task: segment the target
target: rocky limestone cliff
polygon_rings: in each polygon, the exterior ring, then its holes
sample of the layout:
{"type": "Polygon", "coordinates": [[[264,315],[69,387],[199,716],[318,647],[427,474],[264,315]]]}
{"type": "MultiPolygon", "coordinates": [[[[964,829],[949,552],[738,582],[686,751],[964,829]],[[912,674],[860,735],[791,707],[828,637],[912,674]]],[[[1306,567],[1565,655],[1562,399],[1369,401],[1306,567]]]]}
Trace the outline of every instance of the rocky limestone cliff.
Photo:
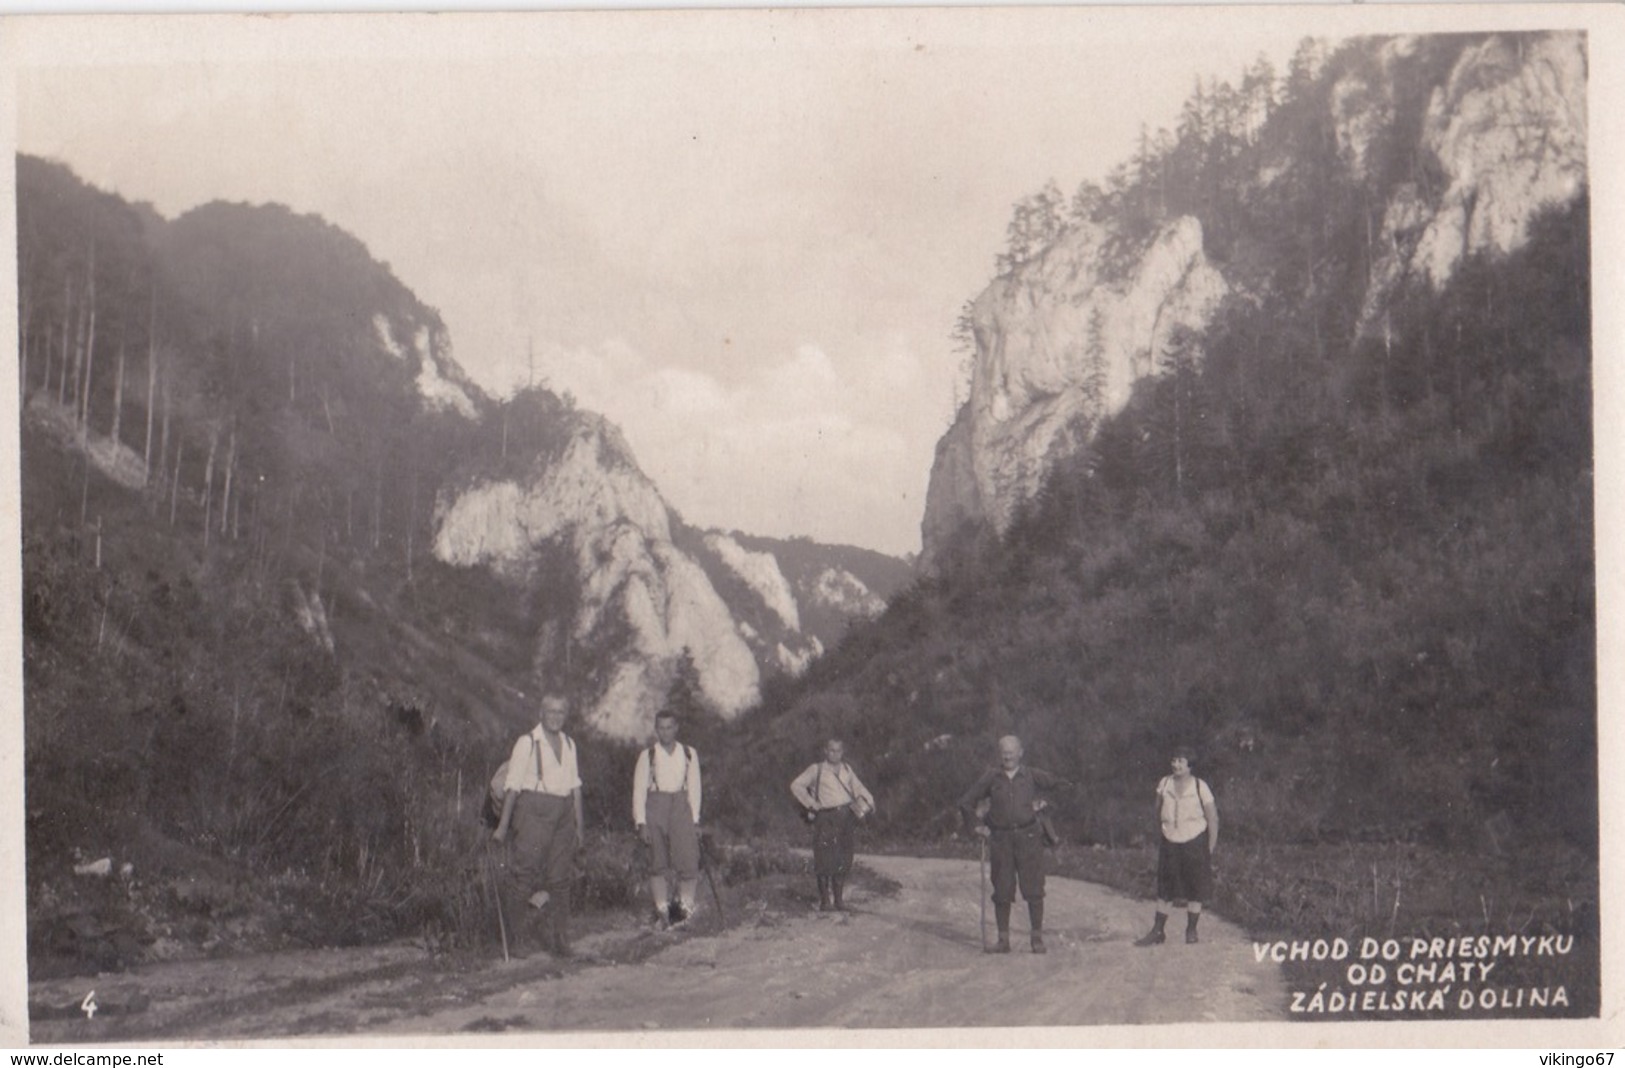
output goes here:
{"type": "Polygon", "coordinates": [[[747,550],[731,537],[720,533],[712,533],[705,536],[705,542],[735,574],[739,576],[789,630],[800,631],[800,616],[794,593],[771,553],[747,550]]]}
{"type": "Polygon", "coordinates": [[[372,320],[380,344],[395,358],[404,362],[416,362],[418,369],[414,384],[427,407],[455,412],[470,420],[478,418],[479,410],[474,398],[479,392],[468,380],[460,365],[450,356],[448,339],[443,329],[413,322],[402,326],[379,312],[372,320]],[[395,337],[399,331],[409,336],[409,344],[403,346],[395,337]]]}
{"type": "Polygon", "coordinates": [[[725,716],[735,715],[757,698],[761,676],[756,659],[736,628],[733,617],[699,565],[672,544],[670,512],[657,490],[636,466],[618,430],[599,417],[583,416],[560,456],[537,464],[524,480],[480,480],[464,491],[446,494],[437,506],[434,552],[441,561],[462,566],[485,566],[514,583],[528,581],[540,547],[557,538],[570,547],[582,586],[569,639],[579,647],[596,648],[611,661],[608,680],[586,717],[593,726],[615,737],[644,738],[669,682],[672,663],[687,649],[694,661],[705,697],[725,716]]]}
{"type": "Polygon", "coordinates": [[[1508,253],[1525,243],[1530,221],[1541,209],[1570,202],[1587,183],[1587,58],[1582,34],[1566,33],[1533,38],[1493,37],[1465,52],[1446,83],[1433,91],[1423,123],[1420,147],[1442,172],[1443,181],[1430,189],[1411,182],[1400,186],[1391,197],[1383,220],[1380,258],[1375,262],[1361,315],[1362,332],[1374,333],[1390,293],[1408,276],[1418,272],[1437,288],[1449,280],[1465,256],[1482,251],[1508,253]]]}
{"type": "Polygon", "coordinates": [[[830,567],[819,572],[805,595],[817,604],[834,609],[847,616],[857,618],[874,618],[885,610],[887,603],[848,570],[830,567]]]}
{"type": "MultiPolygon", "coordinates": [[[[619,430],[601,417],[576,413],[572,432],[556,456],[539,458],[522,477],[475,477],[462,489],[444,492],[436,505],[434,554],[455,567],[485,567],[516,589],[532,586],[546,550],[566,546],[580,590],[566,626],[574,660],[594,659],[605,665],[585,716],[592,726],[613,737],[645,739],[684,652],[692,658],[704,698],[725,717],[733,717],[757,700],[764,671],[800,672],[826,648],[817,634],[803,629],[803,610],[846,618],[878,615],[885,603],[849,570],[829,565],[808,581],[790,579],[773,552],[745,547],[734,534],[691,532],[676,520],[656,487],[642,474],[619,430]]],[[[557,651],[542,650],[537,661],[557,671],[557,651]]],[[[556,639],[545,632],[536,636],[539,646],[556,639]]]]}
{"type": "Polygon", "coordinates": [[[817,545],[805,539],[773,539],[732,532],[707,532],[691,550],[735,612],[741,631],[764,666],[798,675],[828,647],[839,641],[852,620],[874,618],[886,609],[886,597],[900,589],[913,575],[908,563],[850,547],[817,545]]]}
{"type": "Polygon", "coordinates": [[[966,521],[987,523],[1002,534],[1020,503],[1036,493],[1055,458],[1074,452],[1097,419],[1122,409],[1136,380],[1154,372],[1156,361],[1177,330],[1200,330],[1229,288],[1203,252],[1201,224],[1187,216],[1162,227],[1126,271],[1115,264],[1110,231],[1091,223],[1074,227],[1035,262],[994,281],[971,305],[975,353],[970,396],[939,446],[928,492],[922,536],[927,560],[966,521]]]}
{"type": "MultiPolygon", "coordinates": [[[[1200,220],[1186,216],[1169,222],[1125,266],[1108,224],[1074,223],[1041,255],[993,281],[971,306],[975,353],[969,396],[937,448],[922,525],[922,567],[928,569],[957,533],[969,528],[1005,532],[1019,504],[1033,497],[1056,462],[1077,450],[1101,418],[1122,409],[1138,379],[1155,374],[1168,342],[1178,328],[1200,331],[1226,294],[1247,292],[1207,259],[1200,220]]],[[[1340,162],[1357,181],[1371,181],[1381,137],[1413,128],[1420,179],[1378,189],[1381,224],[1359,320],[1362,334],[1381,331],[1388,299],[1408,279],[1420,277],[1436,287],[1447,282],[1465,256],[1481,251],[1506,252],[1520,247],[1537,212],[1572,200],[1586,185],[1586,51],[1582,33],[1492,36],[1463,48],[1442,83],[1432,88],[1422,115],[1403,116],[1394,91],[1394,69],[1419,50],[1416,37],[1365,42],[1367,61],[1350,65],[1326,94],[1340,162]]],[[[1259,188],[1283,179],[1292,164],[1273,161],[1256,175],[1259,188]]]]}

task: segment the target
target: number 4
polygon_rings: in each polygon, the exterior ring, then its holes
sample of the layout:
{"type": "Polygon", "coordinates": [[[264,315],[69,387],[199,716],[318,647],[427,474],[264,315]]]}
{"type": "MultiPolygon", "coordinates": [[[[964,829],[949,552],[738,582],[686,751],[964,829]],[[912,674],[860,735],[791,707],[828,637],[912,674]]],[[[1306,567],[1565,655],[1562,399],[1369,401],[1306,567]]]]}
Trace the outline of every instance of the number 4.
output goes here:
{"type": "Polygon", "coordinates": [[[81,1003],[80,1008],[86,1015],[88,1019],[93,1019],[98,1007],[95,998],[95,991],[91,990],[85,997],[81,1003]]]}

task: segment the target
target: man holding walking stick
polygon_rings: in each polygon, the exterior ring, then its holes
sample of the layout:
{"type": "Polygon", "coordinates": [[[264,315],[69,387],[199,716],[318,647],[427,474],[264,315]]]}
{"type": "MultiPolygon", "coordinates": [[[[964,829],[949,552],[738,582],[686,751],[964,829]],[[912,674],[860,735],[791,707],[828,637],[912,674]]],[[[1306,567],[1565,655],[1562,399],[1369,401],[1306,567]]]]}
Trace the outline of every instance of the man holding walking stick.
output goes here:
{"type": "Polygon", "coordinates": [[[533,928],[542,948],[559,957],[573,956],[568,930],[571,886],[574,876],[576,854],[585,838],[581,786],[574,741],[564,731],[569,706],[562,696],[548,695],[540,702],[537,728],[516,740],[509,760],[501,816],[491,838],[501,844],[512,836],[507,877],[500,882],[498,891],[508,893],[510,907],[499,915],[511,943],[522,949],[527,928],[533,928]],[[532,923],[524,909],[527,905],[538,912],[532,923]]]}
{"type": "Polygon", "coordinates": [[[1011,909],[1018,886],[1029,910],[1031,952],[1039,954],[1048,952],[1042,937],[1044,906],[1044,844],[1038,815],[1049,805],[1039,794],[1060,786],[1060,780],[1045,772],[1024,766],[1021,740],[1012,735],[999,739],[999,766],[988,771],[957,802],[966,828],[979,837],[992,868],[993,899],[998,933],[996,945],[984,949],[991,953],[1010,953],[1009,926],[1011,909]],[[987,801],[986,815],[977,820],[978,804],[987,801]]]}

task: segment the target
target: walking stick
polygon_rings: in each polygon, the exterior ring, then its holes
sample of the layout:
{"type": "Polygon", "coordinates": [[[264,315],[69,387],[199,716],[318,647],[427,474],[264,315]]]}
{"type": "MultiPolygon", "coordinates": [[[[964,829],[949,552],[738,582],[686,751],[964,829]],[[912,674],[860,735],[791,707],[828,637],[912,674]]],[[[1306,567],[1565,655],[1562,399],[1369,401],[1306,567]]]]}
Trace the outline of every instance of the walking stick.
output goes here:
{"type": "Polygon", "coordinates": [[[501,900],[502,892],[500,882],[494,871],[489,838],[485,845],[485,855],[487,879],[493,890],[495,901],[504,960],[505,964],[511,961],[509,946],[501,900]]]}
{"type": "Polygon", "coordinates": [[[988,948],[986,936],[986,910],[988,894],[988,848],[986,838],[980,838],[980,860],[981,890],[979,902],[980,908],[980,935],[982,947],[985,952],[988,948]]]}
{"type": "Polygon", "coordinates": [[[705,875],[718,913],[720,927],[726,927],[725,916],[721,899],[715,882],[711,860],[711,853],[713,844],[709,836],[702,836],[700,844],[700,856],[701,868],[705,875]]]}

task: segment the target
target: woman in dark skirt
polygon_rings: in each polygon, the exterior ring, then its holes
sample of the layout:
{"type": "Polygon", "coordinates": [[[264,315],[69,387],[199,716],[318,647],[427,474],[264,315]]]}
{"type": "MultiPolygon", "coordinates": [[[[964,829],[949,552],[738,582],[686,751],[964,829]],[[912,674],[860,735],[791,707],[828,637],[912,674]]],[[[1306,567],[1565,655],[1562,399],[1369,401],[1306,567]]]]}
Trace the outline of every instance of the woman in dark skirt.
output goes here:
{"type": "Polygon", "coordinates": [[[1211,894],[1211,858],[1218,840],[1219,820],[1215,801],[1210,787],[1191,772],[1192,752],[1183,748],[1174,750],[1171,762],[1172,773],[1159,781],[1156,792],[1157,817],[1161,830],[1157,878],[1157,904],[1153,928],[1134,943],[1138,946],[1150,946],[1166,942],[1165,924],[1175,901],[1186,901],[1187,911],[1186,943],[1198,943],[1197,928],[1203,905],[1211,894]]]}

